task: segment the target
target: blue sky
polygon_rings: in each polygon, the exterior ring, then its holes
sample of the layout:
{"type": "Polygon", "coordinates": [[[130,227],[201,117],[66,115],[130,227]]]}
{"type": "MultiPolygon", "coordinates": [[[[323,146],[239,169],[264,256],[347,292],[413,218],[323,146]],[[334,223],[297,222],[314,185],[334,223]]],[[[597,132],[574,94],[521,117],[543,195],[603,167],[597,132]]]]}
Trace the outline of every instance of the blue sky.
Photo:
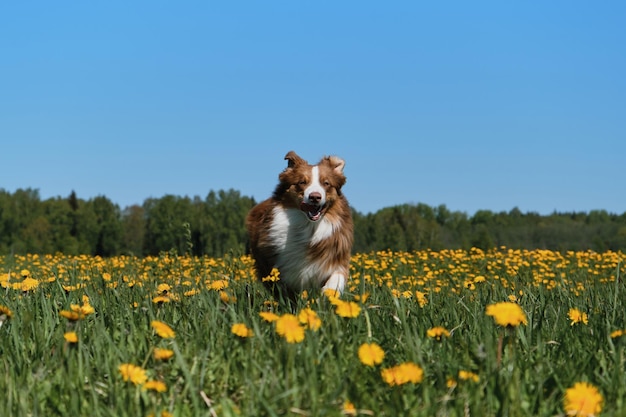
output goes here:
{"type": "Polygon", "coordinates": [[[626,212],[626,2],[616,1],[457,1],[435,2],[403,1],[111,1],[2,1],[0,10],[0,188],[13,192],[19,188],[38,188],[42,199],[69,195],[72,190],[85,200],[102,194],[123,207],[167,194],[205,197],[210,190],[235,189],[260,201],[270,195],[285,164],[284,155],[291,149],[312,162],[329,153],[345,158],[348,181],[344,190],[353,207],[364,213],[403,203],[445,204],[449,209],[473,214],[477,210],[508,211],[513,208],[542,213],[603,209],[620,214],[626,212]]]}

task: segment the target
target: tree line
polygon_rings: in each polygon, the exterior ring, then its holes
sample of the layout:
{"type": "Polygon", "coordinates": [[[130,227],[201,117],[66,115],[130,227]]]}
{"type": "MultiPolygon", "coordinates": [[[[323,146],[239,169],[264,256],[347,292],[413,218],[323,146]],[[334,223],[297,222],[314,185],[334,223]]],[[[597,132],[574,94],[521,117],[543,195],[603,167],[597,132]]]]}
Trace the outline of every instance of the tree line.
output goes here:
{"type": "MultiPolygon", "coordinates": [[[[205,198],[169,195],[146,199],[142,204],[121,208],[103,195],[86,200],[79,198],[73,190],[69,196],[42,200],[37,189],[18,189],[13,194],[0,188],[0,254],[85,254],[105,257],[119,255],[156,255],[164,251],[218,257],[230,252],[241,254],[246,252],[247,238],[244,222],[246,214],[256,203],[253,198],[241,195],[237,190],[210,191],[205,198]]],[[[391,249],[400,251],[479,248],[486,249],[503,246],[524,249],[626,251],[626,213],[615,214],[602,210],[541,215],[533,212],[523,213],[516,207],[507,212],[479,211],[472,215],[457,211],[451,211],[444,205],[433,207],[421,203],[400,205],[381,209],[374,213],[363,214],[353,209],[355,228],[354,253],[391,249]]]]}

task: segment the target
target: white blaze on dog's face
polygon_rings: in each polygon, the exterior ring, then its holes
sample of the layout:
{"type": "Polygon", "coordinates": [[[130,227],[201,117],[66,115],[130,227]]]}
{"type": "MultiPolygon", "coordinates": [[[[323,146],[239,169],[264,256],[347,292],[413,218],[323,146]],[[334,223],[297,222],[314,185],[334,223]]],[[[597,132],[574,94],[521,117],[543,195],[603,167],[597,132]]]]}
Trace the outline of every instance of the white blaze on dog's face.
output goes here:
{"type": "Polygon", "coordinates": [[[279,175],[280,183],[274,195],[280,195],[279,191],[284,191],[283,203],[291,207],[300,209],[307,217],[311,221],[315,222],[321,219],[328,209],[341,194],[341,189],[346,180],[343,171],[345,163],[342,159],[334,156],[324,158],[316,165],[310,165],[292,151],[287,154],[285,158],[288,162],[288,167],[279,175]]]}

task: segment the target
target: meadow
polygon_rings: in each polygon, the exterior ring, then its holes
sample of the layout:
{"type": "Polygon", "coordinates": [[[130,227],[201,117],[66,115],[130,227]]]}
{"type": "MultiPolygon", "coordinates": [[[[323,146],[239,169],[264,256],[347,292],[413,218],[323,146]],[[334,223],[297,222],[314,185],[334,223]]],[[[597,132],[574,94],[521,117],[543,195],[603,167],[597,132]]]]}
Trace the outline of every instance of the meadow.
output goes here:
{"type": "MultiPolygon", "coordinates": [[[[626,416],[626,313],[624,279],[626,254],[618,253],[532,251],[502,248],[486,251],[478,249],[406,252],[376,252],[353,255],[350,285],[344,295],[306,293],[294,304],[274,300],[256,279],[250,257],[231,254],[221,258],[193,257],[164,253],[157,257],[9,256],[0,259],[0,365],[5,376],[0,379],[0,414],[11,416],[466,416],[626,416]]],[[[278,273],[267,277],[268,285],[281,278],[278,273]]]]}

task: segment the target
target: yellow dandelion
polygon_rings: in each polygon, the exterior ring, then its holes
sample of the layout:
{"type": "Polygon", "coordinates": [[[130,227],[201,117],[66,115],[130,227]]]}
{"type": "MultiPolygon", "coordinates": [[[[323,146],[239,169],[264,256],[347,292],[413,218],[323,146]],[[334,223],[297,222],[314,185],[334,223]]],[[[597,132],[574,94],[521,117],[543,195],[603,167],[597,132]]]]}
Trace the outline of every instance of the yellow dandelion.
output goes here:
{"type": "Polygon", "coordinates": [[[433,338],[439,341],[444,337],[448,337],[450,336],[450,332],[446,329],[445,328],[440,326],[436,326],[427,330],[427,337],[433,338]]]}
{"type": "Polygon", "coordinates": [[[95,310],[89,303],[81,305],[74,304],[70,305],[70,309],[74,312],[76,312],[83,316],[83,317],[87,315],[92,314],[96,311],[95,310]]]}
{"type": "Polygon", "coordinates": [[[170,292],[172,287],[168,284],[166,283],[162,283],[157,286],[157,291],[156,289],[157,294],[162,295],[164,295],[170,292]]]}
{"type": "Polygon", "coordinates": [[[458,374],[458,378],[461,380],[469,380],[475,382],[479,382],[480,378],[476,373],[469,371],[464,370],[460,370],[458,374]]]}
{"type": "Polygon", "coordinates": [[[38,280],[28,277],[27,277],[20,283],[19,284],[19,289],[24,292],[26,292],[34,289],[38,287],[40,283],[39,282],[38,280]]]}
{"type": "Polygon", "coordinates": [[[250,330],[245,324],[241,323],[236,323],[232,325],[231,329],[231,333],[232,333],[242,338],[246,338],[255,336],[251,328],[250,330]]]}
{"type": "Polygon", "coordinates": [[[225,291],[220,291],[219,293],[221,301],[225,303],[232,303],[236,302],[236,297],[230,295],[225,291]]]}
{"type": "Polygon", "coordinates": [[[155,360],[167,360],[174,356],[174,351],[169,349],[161,348],[155,348],[153,354],[155,360]]]}
{"type": "Polygon", "coordinates": [[[311,330],[316,331],[321,327],[321,320],[315,311],[309,308],[304,308],[306,309],[301,310],[298,316],[300,323],[304,325],[311,330]]]}
{"type": "Polygon", "coordinates": [[[420,383],[423,379],[423,371],[421,367],[411,362],[407,362],[390,368],[386,368],[381,371],[381,375],[384,382],[391,386],[402,385],[408,383],[420,383]]]}
{"type": "Polygon", "coordinates": [[[78,337],[76,333],[72,331],[64,333],[64,338],[67,343],[74,344],[78,342],[78,337]]]}
{"type": "Polygon", "coordinates": [[[145,390],[152,390],[158,392],[165,392],[167,391],[167,387],[165,383],[161,381],[153,380],[152,380],[145,382],[141,387],[145,390]]]}
{"type": "Polygon", "coordinates": [[[155,304],[162,304],[171,302],[171,298],[167,296],[164,296],[160,295],[152,298],[152,302],[155,304]]]}
{"type": "Polygon", "coordinates": [[[77,321],[85,317],[83,313],[78,311],[74,311],[62,310],[59,313],[59,315],[71,321],[77,321]]]}
{"type": "Polygon", "coordinates": [[[323,292],[324,296],[326,296],[333,305],[336,301],[338,301],[341,294],[341,292],[335,289],[332,289],[328,288],[330,289],[325,289],[323,292]]]}
{"type": "Polygon", "coordinates": [[[358,356],[361,363],[367,366],[373,366],[382,363],[385,356],[383,349],[376,343],[364,343],[359,347],[358,352],[358,356]]]}
{"type": "Polygon", "coordinates": [[[268,276],[262,278],[262,282],[278,282],[280,279],[280,273],[278,269],[277,268],[273,268],[268,276]]]}
{"type": "Polygon", "coordinates": [[[626,334],[626,330],[614,330],[610,335],[611,338],[616,338],[620,337],[625,334],[626,334]]]}
{"type": "Polygon", "coordinates": [[[151,322],[151,326],[160,337],[166,339],[173,338],[175,337],[175,333],[170,326],[163,322],[155,320],[151,322]]]}
{"type": "Polygon", "coordinates": [[[571,322],[571,326],[578,323],[582,323],[586,325],[588,324],[588,317],[587,313],[581,311],[575,308],[571,308],[568,313],[568,316],[571,322]]]}
{"type": "Polygon", "coordinates": [[[13,314],[11,310],[7,307],[2,305],[0,305],[0,315],[5,315],[7,319],[8,318],[11,318],[13,314]]]}
{"type": "Polygon", "coordinates": [[[351,401],[347,400],[345,400],[345,401],[342,408],[342,414],[345,415],[355,416],[357,415],[357,411],[354,405],[351,401]]]}
{"type": "Polygon", "coordinates": [[[336,305],[336,311],[335,309],[336,314],[342,317],[347,318],[355,318],[360,314],[361,308],[357,303],[350,301],[351,302],[341,301],[336,305]]]}
{"type": "Polygon", "coordinates": [[[521,324],[527,324],[527,319],[525,313],[518,304],[510,302],[501,302],[487,306],[486,310],[486,314],[493,317],[498,325],[509,327],[515,327],[521,324]]]}
{"type": "Polygon", "coordinates": [[[298,343],[303,341],[304,337],[304,328],[300,324],[299,320],[295,315],[289,314],[283,314],[276,322],[276,332],[281,336],[286,339],[287,343],[298,343]]]}
{"type": "Polygon", "coordinates": [[[564,408],[568,416],[588,417],[597,416],[600,414],[603,404],[603,397],[596,387],[586,382],[578,382],[566,390],[564,400],[564,408]]]}
{"type": "Polygon", "coordinates": [[[280,316],[272,312],[259,312],[259,315],[264,321],[269,322],[273,322],[277,321],[280,317],[280,316]]]}
{"type": "Polygon", "coordinates": [[[416,300],[417,300],[420,307],[424,307],[428,302],[428,300],[426,296],[426,293],[419,291],[415,291],[416,300]]]}
{"type": "Polygon", "coordinates": [[[228,281],[224,279],[220,279],[222,280],[218,280],[210,282],[208,288],[211,290],[217,291],[221,291],[227,288],[229,285],[228,281]]]}
{"type": "Polygon", "coordinates": [[[119,365],[118,369],[124,381],[129,381],[136,385],[141,385],[145,383],[148,378],[146,372],[143,368],[134,365],[132,364],[127,363],[119,365]]]}

